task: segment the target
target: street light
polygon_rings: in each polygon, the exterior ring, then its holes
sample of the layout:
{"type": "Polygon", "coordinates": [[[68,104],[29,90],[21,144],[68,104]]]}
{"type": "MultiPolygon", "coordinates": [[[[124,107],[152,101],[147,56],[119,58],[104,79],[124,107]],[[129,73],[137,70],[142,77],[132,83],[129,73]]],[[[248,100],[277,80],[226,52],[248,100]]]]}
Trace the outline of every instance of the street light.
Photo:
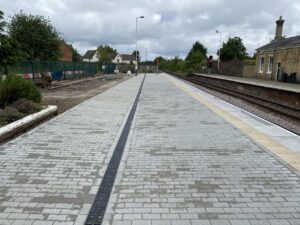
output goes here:
{"type": "Polygon", "coordinates": [[[220,34],[220,39],[219,50],[218,63],[218,72],[220,68],[220,63],[221,49],[221,37],[222,33],[220,31],[216,30],[217,31],[215,32],[220,34]]]}
{"type": "Polygon", "coordinates": [[[145,62],[146,62],[144,66],[146,67],[145,70],[145,74],[146,76],[148,66],[147,57],[147,55],[148,51],[146,47],[146,58],[145,62]]]}
{"type": "Polygon", "coordinates": [[[137,76],[138,68],[138,63],[137,48],[137,39],[138,25],[138,19],[142,19],[145,17],[143,16],[138,16],[140,17],[136,17],[136,53],[135,51],[136,59],[136,74],[137,76]]]}

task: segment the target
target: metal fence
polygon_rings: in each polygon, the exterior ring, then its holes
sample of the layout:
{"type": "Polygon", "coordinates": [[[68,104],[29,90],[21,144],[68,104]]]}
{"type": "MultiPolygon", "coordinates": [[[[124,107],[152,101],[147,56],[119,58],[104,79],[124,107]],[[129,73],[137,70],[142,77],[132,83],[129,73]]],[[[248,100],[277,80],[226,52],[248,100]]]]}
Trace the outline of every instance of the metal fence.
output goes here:
{"type": "Polygon", "coordinates": [[[104,72],[106,74],[110,74],[114,73],[117,67],[117,64],[109,63],[111,64],[104,64],[102,67],[102,72],[104,72]]]}
{"type": "Polygon", "coordinates": [[[51,76],[53,80],[60,80],[77,78],[85,76],[91,76],[97,73],[97,69],[96,63],[92,62],[74,62],[52,61],[28,61],[11,66],[7,66],[1,67],[1,73],[5,75],[10,74],[22,75],[26,79],[32,79],[34,80],[41,77],[44,74],[51,76]]]}

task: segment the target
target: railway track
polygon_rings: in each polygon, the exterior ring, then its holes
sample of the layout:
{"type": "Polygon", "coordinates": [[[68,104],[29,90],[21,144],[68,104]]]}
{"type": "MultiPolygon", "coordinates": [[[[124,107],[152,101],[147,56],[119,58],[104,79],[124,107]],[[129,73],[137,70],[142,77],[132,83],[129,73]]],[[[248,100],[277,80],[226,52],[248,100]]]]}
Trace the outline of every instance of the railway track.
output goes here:
{"type": "Polygon", "coordinates": [[[98,79],[104,79],[107,77],[104,75],[100,76],[95,76],[91,77],[72,80],[69,80],[57,82],[53,84],[50,84],[49,88],[48,86],[48,90],[51,90],[60,88],[76,84],[85,83],[83,82],[88,82],[98,79]]]}
{"type": "MultiPolygon", "coordinates": [[[[240,99],[258,107],[256,107],[259,111],[263,111],[273,115],[271,120],[269,116],[262,116],[263,113],[252,111],[251,113],[255,114],[292,132],[300,136],[300,110],[297,106],[297,102],[295,103],[295,107],[291,104],[287,104],[284,98],[279,102],[269,101],[268,99],[261,97],[261,95],[249,92],[244,93],[242,89],[240,90],[235,90],[225,85],[220,87],[220,85],[210,81],[211,80],[206,80],[196,75],[188,76],[184,76],[173,74],[172,75],[189,82],[214,91],[236,98],[240,99]]],[[[300,96],[299,99],[300,102],[300,96]]],[[[241,106],[237,105],[239,107],[241,106]]]]}

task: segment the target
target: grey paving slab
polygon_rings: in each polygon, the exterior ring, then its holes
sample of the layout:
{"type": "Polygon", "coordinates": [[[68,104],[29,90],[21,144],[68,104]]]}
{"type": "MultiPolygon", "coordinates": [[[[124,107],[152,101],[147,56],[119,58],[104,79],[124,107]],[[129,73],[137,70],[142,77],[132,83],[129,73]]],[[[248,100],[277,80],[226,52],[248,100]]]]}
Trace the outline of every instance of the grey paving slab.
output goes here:
{"type": "Polygon", "coordinates": [[[142,80],[142,76],[138,76],[124,82],[68,111],[22,136],[0,147],[0,224],[31,224],[36,225],[83,224],[94,198],[104,172],[109,161],[123,123],[136,95],[142,80]]]}
{"type": "MultiPolygon", "coordinates": [[[[280,143],[284,146],[297,153],[300,154],[300,136],[293,133],[274,124],[248,112],[227,102],[222,100],[207,93],[193,86],[187,84],[181,81],[182,84],[188,87],[194,91],[194,92],[199,94],[204,97],[209,101],[226,111],[229,112],[251,126],[263,133],[268,135],[280,143]]],[[[179,80],[176,78],[172,77],[172,79],[179,80]]]]}
{"type": "Polygon", "coordinates": [[[300,180],[298,175],[284,164],[280,162],[250,139],[174,85],[166,76],[156,75],[147,75],[134,122],[122,160],[115,184],[105,217],[104,224],[132,224],[136,221],[144,221],[147,225],[151,219],[151,225],[164,224],[259,224],[300,224],[300,180]]]}

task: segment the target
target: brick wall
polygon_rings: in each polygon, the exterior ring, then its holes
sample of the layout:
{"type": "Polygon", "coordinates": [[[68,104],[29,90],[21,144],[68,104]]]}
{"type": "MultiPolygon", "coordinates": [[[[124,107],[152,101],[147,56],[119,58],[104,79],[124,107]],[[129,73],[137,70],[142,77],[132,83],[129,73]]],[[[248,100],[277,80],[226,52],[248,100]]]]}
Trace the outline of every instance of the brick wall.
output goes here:
{"type": "Polygon", "coordinates": [[[230,61],[226,61],[220,62],[220,69],[219,73],[221,74],[233,76],[244,77],[242,76],[249,77],[254,77],[256,76],[255,71],[255,61],[251,60],[232,60],[230,61]]]}
{"type": "Polygon", "coordinates": [[[72,59],[72,51],[71,47],[67,45],[64,41],[61,41],[60,44],[60,51],[61,55],[59,59],[59,60],[64,61],[70,61],[71,63],[72,59]]]}
{"type": "Polygon", "coordinates": [[[244,65],[242,75],[244,77],[252,78],[256,78],[256,74],[255,70],[256,66],[254,65],[244,65]]]}

